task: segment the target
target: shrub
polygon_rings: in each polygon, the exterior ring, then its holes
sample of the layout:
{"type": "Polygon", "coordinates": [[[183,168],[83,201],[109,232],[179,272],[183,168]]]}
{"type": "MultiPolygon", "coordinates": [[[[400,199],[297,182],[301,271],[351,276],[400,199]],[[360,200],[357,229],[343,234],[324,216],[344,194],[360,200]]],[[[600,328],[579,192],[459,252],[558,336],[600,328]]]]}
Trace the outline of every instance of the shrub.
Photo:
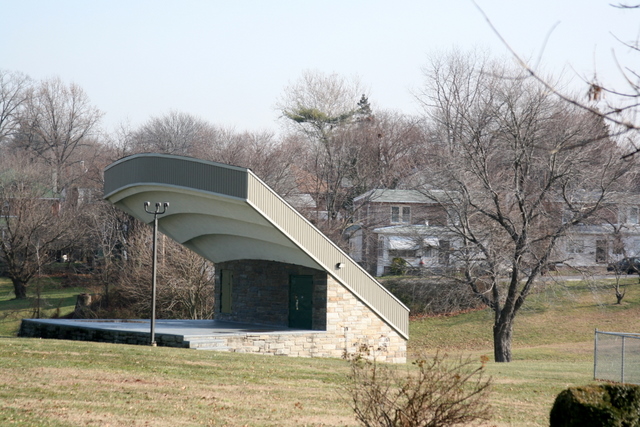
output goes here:
{"type": "Polygon", "coordinates": [[[624,384],[604,384],[592,386],[573,387],[563,391],[557,396],[550,413],[550,427],[610,426],[615,427],[640,426],[640,386],[624,384]]]}
{"type": "Polygon", "coordinates": [[[438,427],[464,425],[489,419],[490,411],[487,399],[492,379],[484,377],[486,358],[481,360],[480,366],[476,366],[470,359],[448,359],[444,356],[426,357],[412,362],[416,369],[403,370],[397,366],[381,364],[370,358],[370,349],[364,345],[359,352],[349,358],[351,369],[349,381],[345,387],[351,405],[359,422],[366,427],[382,426],[387,427],[438,427]]]}
{"type": "Polygon", "coordinates": [[[390,271],[392,275],[399,275],[401,276],[406,274],[410,265],[405,259],[398,257],[394,258],[393,257],[390,267],[390,271]]]}
{"type": "Polygon", "coordinates": [[[425,278],[390,278],[381,280],[381,283],[411,310],[412,315],[434,315],[458,312],[481,307],[482,303],[473,293],[468,285],[441,277],[425,278]]]}

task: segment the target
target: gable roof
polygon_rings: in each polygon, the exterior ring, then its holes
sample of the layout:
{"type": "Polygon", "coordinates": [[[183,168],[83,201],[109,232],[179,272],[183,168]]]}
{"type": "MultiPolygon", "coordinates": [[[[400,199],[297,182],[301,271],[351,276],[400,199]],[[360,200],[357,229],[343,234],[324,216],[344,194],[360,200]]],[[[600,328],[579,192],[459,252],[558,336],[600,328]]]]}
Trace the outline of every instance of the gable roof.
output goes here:
{"type": "Polygon", "coordinates": [[[454,196],[456,192],[448,192],[441,190],[435,190],[431,189],[425,190],[386,189],[374,189],[366,192],[361,195],[354,198],[354,202],[384,203],[405,204],[438,204],[448,202],[450,198],[454,196]]]}
{"type": "Polygon", "coordinates": [[[354,202],[365,201],[381,203],[428,203],[431,201],[417,190],[380,189],[372,189],[355,198],[354,197],[354,202]]]}

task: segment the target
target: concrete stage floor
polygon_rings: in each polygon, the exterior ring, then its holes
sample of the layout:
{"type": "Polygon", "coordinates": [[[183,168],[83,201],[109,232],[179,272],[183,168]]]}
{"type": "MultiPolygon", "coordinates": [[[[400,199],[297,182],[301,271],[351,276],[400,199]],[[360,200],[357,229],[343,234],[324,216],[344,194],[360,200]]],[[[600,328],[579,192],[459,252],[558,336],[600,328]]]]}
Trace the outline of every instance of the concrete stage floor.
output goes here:
{"type": "MultiPolygon", "coordinates": [[[[222,334],[266,333],[307,332],[302,330],[283,327],[231,322],[227,322],[212,320],[169,320],[157,319],[155,325],[155,334],[163,334],[185,336],[217,335],[222,334]]],[[[144,319],[28,319],[40,323],[73,326],[83,328],[130,332],[150,333],[150,320],[144,319]]]]}

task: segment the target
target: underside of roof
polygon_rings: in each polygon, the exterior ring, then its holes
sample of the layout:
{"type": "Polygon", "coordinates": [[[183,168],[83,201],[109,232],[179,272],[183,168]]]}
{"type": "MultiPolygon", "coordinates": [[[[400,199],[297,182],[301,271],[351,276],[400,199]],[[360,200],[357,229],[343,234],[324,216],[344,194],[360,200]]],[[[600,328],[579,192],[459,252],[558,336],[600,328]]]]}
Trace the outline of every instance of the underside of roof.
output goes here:
{"type": "Polygon", "coordinates": [[[104,174],[104,197],[119,208],[142,221],[152,224],[154,215],[146,213],[144,203],[149,201],[152,209],[156,203],[170,203],[166,213],[158,216],[158,227],[161,232],[215,263],[234,260],[257,259],[301,265],[325,271],[350,290],[403,337],[408,338],[408,309],[356,263],[248,169],[185,157],[156,154],[140,154],[124,158],[108,166],[104,174]]]}

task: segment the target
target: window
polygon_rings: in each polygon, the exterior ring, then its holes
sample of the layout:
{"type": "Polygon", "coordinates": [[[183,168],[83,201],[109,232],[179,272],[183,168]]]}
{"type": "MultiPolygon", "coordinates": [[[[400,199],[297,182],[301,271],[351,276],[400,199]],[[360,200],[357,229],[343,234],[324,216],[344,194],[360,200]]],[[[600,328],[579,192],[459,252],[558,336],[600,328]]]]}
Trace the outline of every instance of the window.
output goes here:
{"type": "Polygon", "coordinates": [[[432,258],[436,256],[437,252],[436,248],[430,246],[426,246],[428,247],[423,248],[422,252],[422,256],[426,258],[432,258]]]}
{"type": "Polygon", "coordinates": [[[625,248],[624,243],[620,237],[621,236],[615,236],[612,247],[613,253],[613,254],[618,255],[624,255],[625,251],[625,248]]]}
{"type": "Polygon", "coordinates": [[[411,214],[409,206],[391,206],[391,223],[405,223],[407,224],[411,222],[411,214]]]}
{"type": "Polygon", "coordinates": [[[459,226],[461,223],[460,216],[459,212],[453,211],[453,210],[447,212],[448,224],[449,225],[459,226]]]}
{"type": "Polygon", "coordinates": [[[450,241],[446,240],[440,240],[439,243],[439,253],[438,255],[440,264],[447,265],[449,264],[450,252],[450,241]]]}
{"type": "Polygon", "coordinates": [[[400,221],[400,207],[394,206],[392,206],[391,209],[391,223],[399,223],[400,221]]]}
{"type": "Polygon", "coordinates": [[[567,242],[566,249],[567,249],[567,253],[572,254],[583,254],[584,252],[584,240],[580,239],[575,239],[577,240],[572,240],[567,242]]]}
{"type": "Polygon", "coordinates": [[[639,211],[638,207],[631,207],[630,209],[629,207],[629,212],[628,223],[633,224],[638,224],[639,222],[639,211]]]}
{"type": "Polygon", "coordinates": [[[606,240],[596,240],[596,244],[595,261],[598,263],[606,263],[608,260],[608,241],[606,240]]]}

